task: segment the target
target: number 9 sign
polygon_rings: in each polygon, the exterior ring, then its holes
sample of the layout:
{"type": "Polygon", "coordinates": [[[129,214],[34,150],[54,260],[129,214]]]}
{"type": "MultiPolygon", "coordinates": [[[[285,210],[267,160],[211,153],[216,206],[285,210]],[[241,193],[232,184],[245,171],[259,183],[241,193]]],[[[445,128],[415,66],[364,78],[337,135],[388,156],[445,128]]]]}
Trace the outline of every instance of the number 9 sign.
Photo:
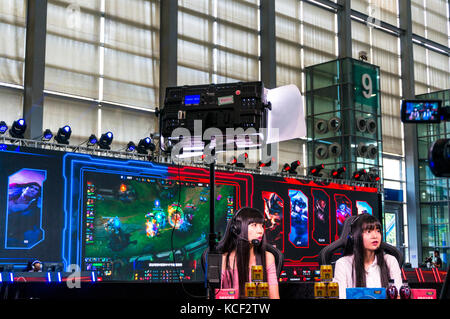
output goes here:
{"type": "Polygon", "coordinates": [[[365,73],[362,76],[362,80],[361,78],[363,88],[362,93],[364,97],[368,99],[372,97],[373,89],[372,83],[372,79],[369,74],[365,73]]]}
{"type": "Polygon", "coordinates": [[[379,88],[377,68],[373,66],[367,65],[361,65],[355,63],[353,67],[353,75],[355,90],[355,102],[368,106],[379,107],[378,89],[379,88]]]}

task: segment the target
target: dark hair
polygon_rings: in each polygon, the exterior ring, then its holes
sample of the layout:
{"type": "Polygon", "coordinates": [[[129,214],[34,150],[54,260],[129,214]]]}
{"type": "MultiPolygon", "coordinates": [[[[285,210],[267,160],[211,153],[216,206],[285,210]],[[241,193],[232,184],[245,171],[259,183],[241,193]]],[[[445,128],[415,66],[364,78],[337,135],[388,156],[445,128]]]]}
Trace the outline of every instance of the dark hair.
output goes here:
{"type": "MultiPolygon", "coordinates": [[[[354,271],[352,276],[354,276],[353,281],[356,287],[366,287],[366,273],[364,263],[364,253],[363,232],[367,230],[373,230],[378,229],[382,235],[382,228],[380,223],[377,218],[367,213],[359,215],[352,226],[353,247],[349,247],[348,251],[350,251],[353,255],[353,267],[354,271]]],[[[389,270],[384,258],[384,250],[380,247],[375,252],[377,263],[380,268],[380,272],[381,284],[383,287],[387,287],[389,282],[389,270]]]]}
{"type": "MultiPolygon", "coordinates": [[[[257,209],[249,207],[244,207],[237,211],[231,220],[229,220],[223,239],[218,243],[218,251],[223,254],[226,254],[226,268],[227,275],[231,278],[229,275],[234,273],[234,262],[232,266],[230,263],[229,256],[232,251],[236,249],[235,258],[235,262],[237,266],[239,283],[239,291],[241,298],[245,292],[245,283],[248,282],[249,275],[250,243],[248,240],[248,225],[253,223],[264,224],[264,216],[262,212],[257,209]],[[238,235],[232,230],[233,225],[241,229],[238,235]]],[[[264,235],[261,244],[258,246],[253,246],[255,256],[261,256],[261,260],[263,268],[264,281],[266,281],[267,276],[265,255],[266,247],[266,240],[264,235]]]]}

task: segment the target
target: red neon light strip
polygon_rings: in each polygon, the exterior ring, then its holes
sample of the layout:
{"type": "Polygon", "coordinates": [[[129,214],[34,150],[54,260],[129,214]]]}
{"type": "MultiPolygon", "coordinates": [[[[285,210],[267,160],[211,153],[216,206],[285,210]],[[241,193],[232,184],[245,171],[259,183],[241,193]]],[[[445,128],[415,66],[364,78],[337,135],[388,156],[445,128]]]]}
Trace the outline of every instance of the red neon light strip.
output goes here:
{"type": "Polygon", "coordinates": [[[377,193],[379,189],[372,187],[352,186],[344,184],[330,183],[327,185],[320,185],[313,181],[307,181],[303,182],[297,179],[291,178],[284,178],[284,181],[280,181],[280,183],[284,183],[314,187],[326,188],[331,189],[341,190],[358,191],[376,193],[377,193]]]}
{"type": "Polygon", "coordinates": [[[419,267],[419,269],[416,268],[416,271],[418,275],[419,281],[419,282],[423,282],[421,283],[425,282],[422,271],[419,267]]]}

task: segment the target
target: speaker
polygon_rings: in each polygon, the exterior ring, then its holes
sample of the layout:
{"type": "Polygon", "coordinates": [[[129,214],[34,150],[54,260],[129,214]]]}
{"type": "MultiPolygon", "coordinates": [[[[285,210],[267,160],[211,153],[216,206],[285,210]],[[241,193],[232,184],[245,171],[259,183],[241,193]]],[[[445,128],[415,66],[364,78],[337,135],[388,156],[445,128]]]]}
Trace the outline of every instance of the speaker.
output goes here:
{"type": "Polygon", "coordinates": [[[335,157],[335,158],[340,156],[342,152],[342,148],[340,144],[336,142],[334,143],[332,143],[328,148],[328,152],[331,157],[335,157]]]}
{"type": "Polygon", "coordinates": [[[374,159],[376,158],[378,154],[378,150],[376,146],[374,145],[369,145],[367,148],[367,157],[370,159],[374,159]]]}
{"type": "Polygon", "coordinates": [[[366,157],[367,155],[368,148],[365,144],[361,142],[361,143],[358,144],[356,151],[358,157],[366,157]]]}
{"type": "Polygon", "coordinates": [[[364,132],[366,131],[367,123],[366,119],[362,118],[363,117],[360,117],[356,118],[356,127],[359,132],[364,132]]]}
{"type": "Polygon", "coordinates": [[[317,121],[316,120],[315,127],[315,132],[318,134],[324,134],[328,132],[328,126],[326,121],[322,119],[317,121]]]}
{"type": "Polygon", "coordinates": [[[328,147],[324,144],[319,144],[315,149],[315,155],[317,159],[324,159],[328,158],[328,147]]]}
{"type": "Polygon", "coordinates": [[[328,130],[329,130],[335,133],[339,131],[341,127],[342,123],[341,119],[337,117],[332,117],[328,122],[328,130]]]}
{"type": "Polygon", "coordinates": [[[369,118],[371,119],[367,119],[366,124],[366,128],[367,132],[371,134],[375,134],[377,130],[377,124],[375,120],[376,119],[369,118]]]}

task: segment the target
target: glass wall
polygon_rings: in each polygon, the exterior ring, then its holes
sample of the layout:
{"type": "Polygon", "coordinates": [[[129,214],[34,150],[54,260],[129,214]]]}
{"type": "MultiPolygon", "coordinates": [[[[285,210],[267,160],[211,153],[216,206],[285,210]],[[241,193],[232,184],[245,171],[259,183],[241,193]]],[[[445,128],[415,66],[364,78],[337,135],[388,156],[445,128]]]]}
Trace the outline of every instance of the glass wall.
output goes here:
{"type": "MultiPolygon", "coordinates": [[[[434,251],[438,250],[445,265],[447,265],[450,251],[450,223],[449,219],[450,213],[450,182],[449,178],[438,177],[434,176],[429,167],[428,151],[432,145],[436,140],[444,138],[446,139],[450,138],[450,122],[442,122],[439,124],[418,124],[417,126],[419,161],[419,179],[420,205],[421,243],[423,259],[427,257],[432,256],[434,251]]],[[[446,90],[417,96],[419,99],[439,99],[443,101],[443,105],[450,107],[450,90],[446,90]]]]}
{"type": "Polygon", "coordinates": [[[152,133],[155,127],[155,117],[153,112],[159,98],[159,2],[143,0],[124,1],[116,0],[63,0],[48,0],[47,19],[45,89],[48,94],[44,101],[44,117],[43,126],[54,131],[68,123],[72,128],[71,144],[83,144],[92,133],[98,136],[108,131],[112,131],[114,135],[114,150],[122,149],[131,140],[136,142],[152,133]]]}

